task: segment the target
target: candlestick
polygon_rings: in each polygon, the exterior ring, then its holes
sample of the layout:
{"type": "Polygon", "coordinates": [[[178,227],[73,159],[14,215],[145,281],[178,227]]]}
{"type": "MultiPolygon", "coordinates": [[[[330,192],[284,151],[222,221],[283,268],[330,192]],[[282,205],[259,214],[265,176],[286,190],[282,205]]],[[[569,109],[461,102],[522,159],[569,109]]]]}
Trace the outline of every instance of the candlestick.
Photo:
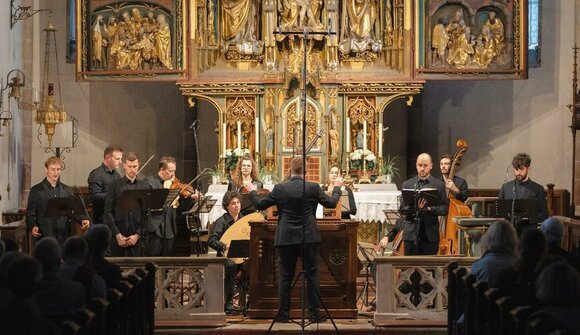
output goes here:
{"type": "Polygon", "coordinates": [[[226,136],[227,126],[225,122],[223,122],[222,125],[222,143],[224,156],[225,156],[227,147],[226,140],[226,136]]]}
{"type": "Polygon", "coordinates": [[[363,124],[363,156],[366,151],[367,149],[367,121],[365,120],[363,124]]]}
{"type": "Polygon", "coordinates": [[[257,116],[255,119],[255,152],[259,152],[259,119],[257,116]]]}
{"type": "Polygon", "coordinates": [[[350,136],[350,119],[348,116],[346,119],[346,135],[345,133],[346,144],[345,142],[346,151],[349,152],[351,151],[350,136]]]}
{"type": "Polygon", "coordinates": [[[381,158],[383,154],[382,152],[383,146],[383,131],[382,122],[380,122],[378,128],[378,135],[379,133],[378,140],[378,157],[381,158]]]}
{"type": "Polygon", "coordinates": [[[237,147],[238,149],[241,148],[241,140],[242,136],[241,131],[241,121],[237,121],[237,147]]]}

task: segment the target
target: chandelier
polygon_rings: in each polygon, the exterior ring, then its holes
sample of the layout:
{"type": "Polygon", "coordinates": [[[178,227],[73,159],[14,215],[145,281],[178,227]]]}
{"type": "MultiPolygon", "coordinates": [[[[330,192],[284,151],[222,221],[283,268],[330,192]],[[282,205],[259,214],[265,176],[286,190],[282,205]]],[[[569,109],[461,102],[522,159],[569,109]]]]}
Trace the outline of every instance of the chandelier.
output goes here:
{"type": "MultiPolygon", "coordinates": [[[[52,22],[53,21],[49,21],[48,26],[45,30],[46,36],[44,62],[42,93],[42,97],[41,101],[37,101],[36,93],[34,102],[36,112],[35,121],[40,127],[44,126],[44,132],[48,140],[49,147],[51,147],[55,131],[56,125],[64,123],[67,119],[67,115],[62,104],[58,58],[56,42],[56,30],[52,22]],[[54,42],[54,53],[56,64],[56,77],[58,85],[58,104],[55,98],[55,90],[54,83],[49,81],[50,71],[51,35],[54,42]]],[[[41,135],[39,130],[39,141],[41,135]]]]}

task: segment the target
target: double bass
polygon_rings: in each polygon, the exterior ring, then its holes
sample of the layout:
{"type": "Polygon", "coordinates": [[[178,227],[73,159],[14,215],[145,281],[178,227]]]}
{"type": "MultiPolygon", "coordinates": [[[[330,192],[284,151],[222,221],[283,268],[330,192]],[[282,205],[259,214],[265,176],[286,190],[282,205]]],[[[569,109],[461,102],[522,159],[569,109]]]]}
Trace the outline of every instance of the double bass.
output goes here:
{"type": "MultiPolygon", "coordinates": [[[[461,201],[456,199],[450,191],[446,189],[446,193],[449,200],[449,208],[447,216],[440,232],[439,255],[455,255],[459,253],[458,234],[458,230],[456,225],[453,221],[453,218],[457,216],[471,216],[471,209],[461,201]]],[[[456,143],[458,149],[454,155],[448,177],[448,179],[454,179],[456,167],[461,164],[461,160],[467,149],[468,145],[466,141],[460,138],[456,143]]]]}

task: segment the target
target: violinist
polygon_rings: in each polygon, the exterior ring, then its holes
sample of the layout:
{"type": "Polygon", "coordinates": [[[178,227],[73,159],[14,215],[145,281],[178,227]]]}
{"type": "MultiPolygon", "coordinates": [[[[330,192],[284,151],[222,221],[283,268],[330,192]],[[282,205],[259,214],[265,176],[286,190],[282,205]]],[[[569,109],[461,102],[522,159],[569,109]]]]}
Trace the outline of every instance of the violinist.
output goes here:
{"type": "MultiPolygon", "coordinates": [[[[346,210],[341,211],[341,219],[351,219],[351,215],[356,215],[357,211],[356,204],[352,190],[348,187],[342,185],[341,190],[342,192],[346,191],[348,195],[349,207],[349,211],[344,211],[346,210]]],[[[328,176],[326,185],[323,186],[323,188],[330,197],[332,194],[337,177],[341,177],[341,173],[338,166],[335,165],[331,167],[328,176]]]]}
{"type": "MultiPolygon", "coordinates": [[[[149,221],[146,225],[145,233],[147,240],[147,256],[171,256],[175,236],[177,232],[177,213],[175,207],[171,206],[157,211],[152,211],[149,221]]],[[[168,156],[160,158],[159,169],[156,175],[148,177],[146,181],[152,189],[173,188],[183,188],[179,181],[175,176],[176,168],[176,161],[174,157],[168,156]]],[[[187,195],[192,198],[198,198],[198,192],[192,190],[187,195]]]]}

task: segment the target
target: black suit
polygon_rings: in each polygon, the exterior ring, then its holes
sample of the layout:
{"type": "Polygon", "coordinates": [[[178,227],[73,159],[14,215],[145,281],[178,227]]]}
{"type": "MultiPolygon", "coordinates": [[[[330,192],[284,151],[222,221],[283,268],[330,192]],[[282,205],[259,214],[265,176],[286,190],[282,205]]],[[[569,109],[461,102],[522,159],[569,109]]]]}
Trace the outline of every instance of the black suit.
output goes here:
{"type": "Polygon", "coordinates": [[[530,226],[534,228],[534,225],[543,222],[548,216],[547,203],[545,191],[543,186],[529,179],[523,182],[516,182],[513,180],[503,184],[497,199],[536,199],[537,207],[538,211],[536,216],[533,215],[518,223],[518,229],[523,227],[520,225],[534,224],[530,226]]]}
{"type": "MultiPolygon", "coordinates": [[[[460,177],[456,176],[453,177],[453,182],[455,185],[460,191],[458,194],[454,194],[454,193],[450,191],[451,194],[453,194],[454,198],[463,202],[465,202],[469,196],[468,186],[466,180],[460,177]]],[[[441,179],[444,183],[445,183],[443,179],[441,179]]]]}
{"type": "MultiPolygon", "coordinates": [[[[65,240],[71,235],[71,225],[69,220],[65,217],[51,217],[45,216],[49,198],[64,198],[74,196],[70,187],[58,181],[54,187],[45,179],[41,182],[33,186],[30,191],[26,213],[26,223],[28,230],[34,227],[38,227],[43,237],[55,237],[61,246],[63,245],[65,240]]],[[[83,216],[76,216],[75,220],[81,220],[87,217],[83,216]]]]}
{"type": "Polygon", "coordinates": [[[105,206],[103,219],[103,223],[108,225],[111,230],[112,234],[111,251],[113,256],[140,256],[141,252],[140,248],[141,244],[141,238],[135,246],[120,248],[116,239],[116,235],[120,233],[126,237],[136,234],[142,235],[143,209],[139,207],[129,211],[118,208],[118,202],[124,190],[135,190],[150,189],[150,186],[145,182],[136,179],[132,183],[125,175],[123,178],[113,181],[107,191],[105,199],[105,206]]]}
{"type": "Polygon", "coordinates": [[[103,223],[103,217],[106,192],[108,187],[113,181],[121,178],[120,174],[115,170],[110,170],[105,164],[101,164],[100,166],[91,171],[88,177],[88,184],[90,197],[93,208],[93,223],[98,224],[103,223]]]}
{"type": "Polygon", "coordinates": [[[438,216],[443,216],[447,215],[448,209],[448,200],[446,196],[444,183],[439,179],[429,176],[426,180],[421,180],[416,176],[402,183],[402,189],[413,189],[436,188],[439,192],[443,204],[427,210],[421,210],[417,217],[412,204],[406,204],[402,200],[400,210],[405,217],[402,222],[389,232],[389,240],[392,240],[403,225],[403,240],[405,243],[405,255],[432,255],[437,253],[439,245],[439,221],[438,216]]]}
{"type": "MultiPolygon", "coordinates": [[[[149,220],[146,225],[145,231],[147,235],[147,256],[170,256],[172,253],[174,238],[177,232],[177,213],[176,209],[170,207],[157,211],[152,211],[149,220]]],[[[163,180],[157,175],[147,178],[148,183],[152,189],[163,189],[163,180]]]]}
{"type": "Polygon", "coordinates": [[[297,260],[302,254],[301,242],[305,241],[305,257],[304,261],[308,283],[308,294],[309,308],[312,315],[317,315],[320,306],[319,293],[319,271],[318,267],[319,249],[321,238],[317,225],[315,215],[318,204],[328,208],[335,208],[341,196],[340,187],[335,187],[330,197],[322,190],[319,184],[306,182],[305,192],[303,194],[303,180],[301,176],[293,176],[288,182],[275,185],[274,189],[261,201],[255,191],[250,193],[250,198],[258,210],[263,210],[273,205],[277,206],[279,216],[275,234],[274,246],[278,248],[280,259],[279,300],[281,316],[283,318],[288,316],[290,309],[290,294],[291,282],[294,276],[297,260]]]}

